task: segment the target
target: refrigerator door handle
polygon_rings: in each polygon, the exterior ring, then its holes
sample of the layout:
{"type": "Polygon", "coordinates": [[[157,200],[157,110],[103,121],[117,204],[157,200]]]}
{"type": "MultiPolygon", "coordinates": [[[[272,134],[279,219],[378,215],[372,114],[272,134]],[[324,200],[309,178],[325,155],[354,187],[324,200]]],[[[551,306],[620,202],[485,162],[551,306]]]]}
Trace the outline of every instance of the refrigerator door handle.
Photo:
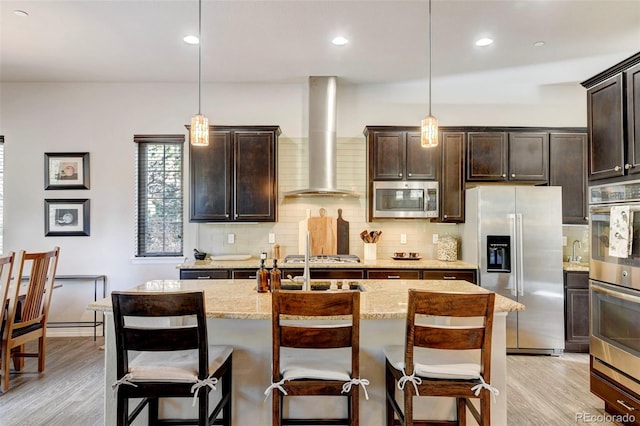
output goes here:
{"type": "Polygon", "coordinates": [[[515,214],[517,226],[516,244],[517,256],[517,264],[518,264],[516,272],[518,292],[520,296],[524,296],[524,274],[523,267],[524,263],[523,246],[523,218],[522,213],[517,213],[515,214]]]}
{"type": "MultiPolygon", "coordinates": [[[[512,264],[514,274],[513,275],[513,281],[514,279],[513,285],[511,289],[511,295],[517,298],[518,282],[518,276],[519,266],[515,256],[513,256],[513,251],[518,249],[514,244],[511,248],[512,253],[511,254],[513,260],[512,264]]],[[[510,221],[511,231],[511,235],[513,239],[517,239],[517,233],[516,214],[509,214],[508,216],[510,221]]]]}

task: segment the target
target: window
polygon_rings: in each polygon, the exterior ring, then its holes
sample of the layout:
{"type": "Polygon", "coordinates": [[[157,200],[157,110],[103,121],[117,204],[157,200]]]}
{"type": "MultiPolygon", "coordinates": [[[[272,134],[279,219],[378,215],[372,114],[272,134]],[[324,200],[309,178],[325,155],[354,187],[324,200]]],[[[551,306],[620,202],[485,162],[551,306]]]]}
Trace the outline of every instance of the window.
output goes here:
{"type": "Polygon", "coordinates": [[[137,155],[137,164],[136,257],[183,256],[183,155],[184,135],[134,135],[134,142],[138,144],[137,155]]]}

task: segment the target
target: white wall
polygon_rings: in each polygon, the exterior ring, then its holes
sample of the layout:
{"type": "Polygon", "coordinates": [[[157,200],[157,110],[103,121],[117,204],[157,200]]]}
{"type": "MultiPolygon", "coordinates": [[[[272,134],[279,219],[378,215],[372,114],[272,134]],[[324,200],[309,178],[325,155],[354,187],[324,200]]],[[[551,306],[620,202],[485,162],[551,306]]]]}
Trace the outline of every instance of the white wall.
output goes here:
{"type": "MultiPolygon", "coordinates": [[[[175,263],[134,263],[135,151],[133,134],[186,133],[184,126],[197,109],[197,87],[192,84],[147,84],[3,83],[0,87],[0,134],[5,135],[5,208],[4,250],[42,250],[58,244],[61,248],[59,274],[107,274],[109,290],[125,289],[147,280],[177,278],[175,263]],[[44,198],[89,198],[91,202],[91,235],[87,237],[44,237],[44,198]],[[90,190],[44,191],[44,152],[86,152],[90,153],[90,190]]],[[[410,239],[404,251],[416,250],[432,256],[431,232],[456,231],[453,226],[437,225],[424,221],[365,223],[365,199],[343,200],[309,199],[303,203],[284,200],[280,194],[279,222],[275,224],[241,225],[186,224],[184,249],[189,259],[194,246],[206,251],[258,253],[260,248],[267,247],[267,234],[274,231],[286,254],[297,252],[297,221],[303,218],[307,207],[316,215],[318,207],[326,207],[330,215],[335,215],[338,207],[344,208],[345,219],[351,222],[351,243],[354,253],[363,256],[357,234],[363,229],[385,229],[378,255],[389,255],[398,247],[400,233],[407,233],[410,239]],[[239,241],[233,247],[225,244],[228,232],[236,233],[239,241]]],[[[459,77],[435,82],[433,111],[442,125],[586,126],[585,90],[577,84],[545,86],[534,92],[520,92],[513,86],[491,90],[485,86],[473,90],[459,77]],[[504,93],[518,93],[516,104],[504,93]]],[[[305,84],[204,85],[202,110],[214,125],[280,125],[282,130],[279,148],[279,193],[306,184],[307,93],[305,84]]],[[[426,112],[425,95],[422,84],[352,85],[341,81],[339,86],[338,129],[340,162],[338,184],[365,193],[365,142],[362,132],[366,125],[417,125],[426,112]]]]}

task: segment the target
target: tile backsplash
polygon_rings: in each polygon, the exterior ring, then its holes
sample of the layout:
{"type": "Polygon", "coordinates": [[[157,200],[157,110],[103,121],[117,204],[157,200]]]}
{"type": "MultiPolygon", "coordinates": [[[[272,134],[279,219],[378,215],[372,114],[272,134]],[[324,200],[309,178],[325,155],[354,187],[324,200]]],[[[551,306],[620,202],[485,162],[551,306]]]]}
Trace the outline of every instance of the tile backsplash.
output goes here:
{"type": "Polygon", "coordinates": [[[588,262],[590,255],[590,249],[589,230],[588,225],[563,225],[563,237],[566,237],[567,242],[563,249],[563,260],[567,261],[569,257],[573,255],[573,241],[580,241],[580,247],[576,246],[576,255],[582,257],[581,262],[588,262]]]}

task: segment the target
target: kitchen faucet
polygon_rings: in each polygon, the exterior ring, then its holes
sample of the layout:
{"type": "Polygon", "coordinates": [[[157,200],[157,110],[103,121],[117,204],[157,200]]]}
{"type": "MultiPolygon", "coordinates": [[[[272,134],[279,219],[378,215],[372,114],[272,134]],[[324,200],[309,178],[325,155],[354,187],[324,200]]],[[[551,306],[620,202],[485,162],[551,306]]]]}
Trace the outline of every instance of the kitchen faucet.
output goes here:
{"type": "Polygon", "coordinates": [[[570,262],[578,263],[581,259],[581,256],[576,256],[576,244],[578,248],[581,248],[581,242],[577,239],[573,241],[572,250],[572,255],[569,259],[570,262]]]}
{"type": "Polygon", "coordinates": [[[292,278],[289,274],[288,278],[292,281],[296,283],[302,282],[302,290],[307,291],[311,290],[310,268],[309,264],[310,252],[310,235],[307,231],[306,238],[306,242],[304,264],[304,271],[302,276],[297,276],[292,278]]]}

